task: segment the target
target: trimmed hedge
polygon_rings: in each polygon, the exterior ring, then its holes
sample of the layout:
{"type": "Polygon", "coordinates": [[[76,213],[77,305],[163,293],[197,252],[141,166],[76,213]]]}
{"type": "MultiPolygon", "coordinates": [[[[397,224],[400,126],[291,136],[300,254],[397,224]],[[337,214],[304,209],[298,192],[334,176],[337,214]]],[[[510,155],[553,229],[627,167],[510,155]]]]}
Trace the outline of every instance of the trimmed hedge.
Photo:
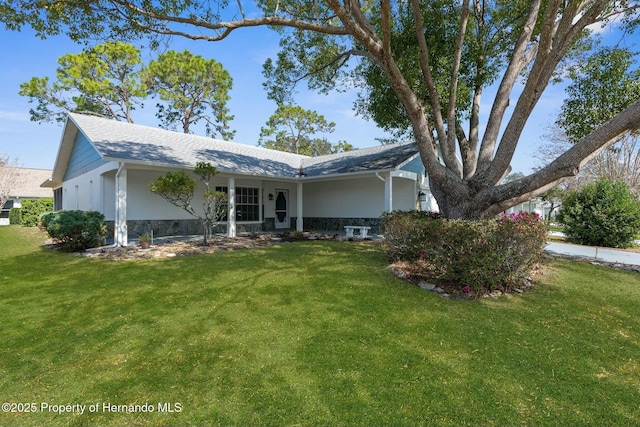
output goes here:
{"type": "Polygon", "coordinates": [[[42,198],[40,199],[29,199],[22,201],[21,215],[22,217],[22,225],[26,227],[34,227],[39,225],[40,219],[43,214],[53,211],[53,198],[42,198]]]}
{"type": "Polygon", "coordinates": [[[59,211],[47,213],[42,216],[42,225],[51,238],[55,239],[61,245],[63,250],[72,251],[79,251],[98,246],[103,242],[106,236],[106,226],[104,222],[104,215],[98,212],[90,211],[71,210],[69,211],[59,211]]]}
{"type": "Polygon", "coordinates": [[[497,218],[473,221],[461,220],[447,220],[434,213],[410,212],[394,212],[381,217],[382,228],[388,247],[389,258],[392,262],[401,261],[410,262],[422,269],[423,275],[438,284],[452,286],[462,293],[480,294],[492,290],[506,291],[521,285],[541,256],[548,232],[547,226],[537,214],[522,212],[518,214],[504,215],[497,218]]]}
{"type": "Polygon", "coordinates": [[[22,224],[22,213],[21,208],[11,208],[9,212],[9,223],[12,225],[18,225],[22,224]]]}

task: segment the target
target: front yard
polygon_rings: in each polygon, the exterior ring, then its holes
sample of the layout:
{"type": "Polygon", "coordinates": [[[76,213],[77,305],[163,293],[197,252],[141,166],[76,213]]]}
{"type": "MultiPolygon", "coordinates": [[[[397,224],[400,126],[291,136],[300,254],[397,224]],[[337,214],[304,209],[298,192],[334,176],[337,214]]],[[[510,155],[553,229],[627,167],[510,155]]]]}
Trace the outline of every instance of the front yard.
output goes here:
{"type": "Polygon", "coordinates": [[[379,244],[347,242],[301,242],[206,255],[130,261],[91,259],[43,249],[44,236],[36,229],[0,226],[0,396],[3,404],[0,425],[348,425],[431,425],[640,425],[640,275],[559,259],[548,260],[539,284],[528,293],[470,301],[448,300],[397,279],[389,272],[385,255],[379,244]]]}

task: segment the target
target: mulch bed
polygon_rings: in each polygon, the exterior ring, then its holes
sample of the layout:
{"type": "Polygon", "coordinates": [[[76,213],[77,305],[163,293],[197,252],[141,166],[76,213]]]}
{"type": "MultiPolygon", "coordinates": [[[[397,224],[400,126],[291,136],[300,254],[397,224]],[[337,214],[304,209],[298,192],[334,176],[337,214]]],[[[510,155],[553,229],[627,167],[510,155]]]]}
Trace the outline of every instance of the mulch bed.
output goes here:
{"type": "Polygon", "coordinates": [[[274,233],[240,236],[232,238],[224,237],[215,237],[209,241],[207,246],[203,245],[203,240],[175,241],[164,239],[153,245],[148,249],[143,249],[136,245],[124,247],[109,247],[95,248],[79,254],[80,256],[113,260],[129,260],[159,258],[167,258],[200,254],[205,254],[253,248],[305,240],[348,240],[337,235],[318,234],[305,232],[300,236],[294,233],[274,233]]]}

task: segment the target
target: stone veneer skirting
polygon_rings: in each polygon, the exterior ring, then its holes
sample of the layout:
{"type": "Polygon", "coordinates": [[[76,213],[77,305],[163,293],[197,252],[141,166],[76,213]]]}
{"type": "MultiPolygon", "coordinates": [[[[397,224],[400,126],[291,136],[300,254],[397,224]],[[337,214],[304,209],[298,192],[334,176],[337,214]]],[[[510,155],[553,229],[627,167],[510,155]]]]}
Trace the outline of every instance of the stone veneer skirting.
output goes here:
{"type": "Polygon", "coordinates": [[[344,232],[344,226],[350,225],[359,226],[366,226],[371,227],[370,233],[379,233],[379,225],[380,221],[379,218],[327,218],[305,217],[304,220],[304,229],[310,231],[327,231],[344,232]]]}
{"type": "MultiPolygon", "coordinates": [[[[180,220],[132,220],[126,221],[130,238],[137,238],[142,235],[149,234],[153,231],[153,235],[159,237],[177,235],[198,235],[203,233],[202,227],[199,221],[195,219],[184,219],[180,220]]],[[[327,231],[344,232],[344,225],[359,225],[372,227],[370,232],[379,233],[379,218],[326,218],[304,217],[304,231],[327,231]]],[[[265,218],[263,223],[243,224],[237,222],[236,227],[238,233],[250,232],[269,232],[280,231],[275,228],[275,218],[265,218]]],[[[108,237],[113,237],[114,221],[106,221],[108,232],[108,237]]],[[[226,233],[227,229],[226,223],[214,228],[214,233],[226,233]]],[[[296,230],[296,218],[292,217],[290,221],[291,230],[296,230]]]]}

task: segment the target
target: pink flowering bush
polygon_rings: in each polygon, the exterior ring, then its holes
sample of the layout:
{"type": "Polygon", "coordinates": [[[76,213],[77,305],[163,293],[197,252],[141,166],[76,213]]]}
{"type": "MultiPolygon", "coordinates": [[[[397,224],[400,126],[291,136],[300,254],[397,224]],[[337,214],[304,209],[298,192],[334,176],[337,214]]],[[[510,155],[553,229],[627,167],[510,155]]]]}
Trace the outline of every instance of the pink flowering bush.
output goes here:
{"type": "Polygon", "coordinates": [[[403,261],[410,262],[423,267],[425,277],[439,284],[455,287],[462,294],[479,294],[493,290],[507,291],[521,285],[541,256],[548,230],[544,222],[537,214],[524,212],[516,214],[502,215],[496,218],[473,221],[461,220],[449,220],[433,215],[411,212],[393,212],[382,217],[382,228],[387,244],[389,257],[392,262],[403,261]]]}

